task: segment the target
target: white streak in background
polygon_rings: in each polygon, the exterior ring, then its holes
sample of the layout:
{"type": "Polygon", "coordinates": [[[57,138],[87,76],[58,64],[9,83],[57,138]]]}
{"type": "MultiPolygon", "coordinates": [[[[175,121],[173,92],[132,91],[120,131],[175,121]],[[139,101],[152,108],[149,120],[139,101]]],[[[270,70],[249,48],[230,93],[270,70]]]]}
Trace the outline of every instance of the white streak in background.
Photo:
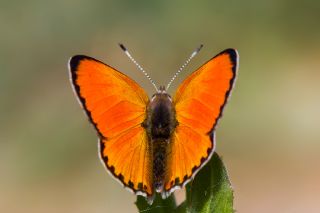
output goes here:
{"type": "Polygon", "coordinates": [[[155,88],[158,93],[158,89],[155,83],[145,70],[143,69],[131,55],[124,45],[123,44],[119,44],[120,47],[125,53],[129,58],[138,68],[149,80],[151,83],[155,88]]]}
{"type": "Polygon", "coordinates": [[[175,79],[179,74],[188,64],[191,60],[191,59],[197,55],[203,46],[202,44],[195,50],[194,50],[187,60],[185,62],[178,70],[173,76],[167,85],[166,90],[168,90],[170,86],[175,79]]]}

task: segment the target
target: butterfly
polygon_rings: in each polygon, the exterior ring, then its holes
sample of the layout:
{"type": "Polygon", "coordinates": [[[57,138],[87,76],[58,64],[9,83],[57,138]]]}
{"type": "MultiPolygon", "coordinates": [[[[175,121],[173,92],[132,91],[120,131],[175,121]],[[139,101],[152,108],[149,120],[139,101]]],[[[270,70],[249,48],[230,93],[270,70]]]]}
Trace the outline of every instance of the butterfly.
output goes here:
{"type": "Polygon", "coordinates": [[[234,84],[238,65],[238,52],[234,49],[226,49],[205,63],[182,82],[172,97],[166,91],[181,69],[198,53],[202,46],[196,50],[174,76],[167,87],[162,86],[158,89],[152,80],[138,63],[132,57],[124,46],[120,45],[126,54],[151,81],[157,91],[150,99],[147,94],[134,80],[99,60],[83,55],[76,55],[69,60],[69,67],[71,82],[79,101],[97,132],[99,137],[99,153],[102,161],[109,173],[135,194],[145,196],[151,204],[156,193],[160,193],[164,199],[174,191],[185,186],[210,159],[215,149],[215,129],[234,84]]]}

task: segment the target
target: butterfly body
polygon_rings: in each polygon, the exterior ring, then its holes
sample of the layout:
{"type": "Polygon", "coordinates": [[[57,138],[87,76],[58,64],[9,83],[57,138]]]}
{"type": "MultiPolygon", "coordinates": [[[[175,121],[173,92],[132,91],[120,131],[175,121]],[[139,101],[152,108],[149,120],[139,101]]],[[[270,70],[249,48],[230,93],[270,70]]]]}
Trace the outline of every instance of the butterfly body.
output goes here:
{"type": "Polygon", "coordinates": [[[150,149],[151,154],[150,159],[151,157],[153,163],[152,167],[153,179],[153,183],[154,189],[158,192],[162,192],[165,176],[165,171],[167,171],[167,158],[170,154],[170,139],[174,130],[178,124],[177,119],[176,121],[174,106],[171,98],[169,94],[165,91],[164,87],[160,87],[159,92],[154,94],[147,108],[147,117],[145,121],[142,125],[146,130],[148,137],[148,141],[150,149]]]}
{"type": "Polygon", "coordinates": [[[237,69],[238,55],[235,49],[227,49],[215,56],[190,75],[179,87],[172,98],[166,91],[165,87],[161,87],[150,99],[144,90],[134,81],[122,73],[102,62],[88,56],[78,55],[71,58],[69,65],[71,79],[74,90],[89,119],[97,131],[99,138],[100,157],[108,172],[126,187],[135,193],[147,197],[151,202],[156,192],[161,193],[164,198],[169,195],[175,190],[182,187],[191,180],[194,176],[209,160],[215,149],[215,141],[214,132],[228,98],[233,87],[237,69]]]}

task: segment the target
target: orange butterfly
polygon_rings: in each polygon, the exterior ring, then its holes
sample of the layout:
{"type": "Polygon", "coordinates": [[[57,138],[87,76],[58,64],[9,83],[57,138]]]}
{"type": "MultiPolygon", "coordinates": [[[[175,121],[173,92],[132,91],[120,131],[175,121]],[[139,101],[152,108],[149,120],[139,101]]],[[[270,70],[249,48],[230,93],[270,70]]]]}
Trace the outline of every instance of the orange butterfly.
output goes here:
{"type": "MultiPolygon", "coordinates": [[[[71,58],[69,64],[69,68],[74,89],[91,122],[99,134],[100,156],[108,171],[126,187],[135,193],[147,197],[151,203],[156,192],[161,193],[164,198],[177,189],[182,187],[191,180],[194,176],[209,160],[215,150],[215,138],[214,131],[234,84],[237,70],[238,58],[237,50],[231,49],[226,49],[211,59],[190,75],[178,88],[172,99],[163,86],[149,99],[145,91],[134,81],[127,76],[106,64],[88,56],[78,55],[71,58]]],[[[124,46],[120,45],[127,55],[147,76],[155,87],[154,83],[150,78],[131,56],[124,46]]],[[[175,77],[198,51],[202,46],[194,52],[169,83],[167,89],[175,77]]]]}

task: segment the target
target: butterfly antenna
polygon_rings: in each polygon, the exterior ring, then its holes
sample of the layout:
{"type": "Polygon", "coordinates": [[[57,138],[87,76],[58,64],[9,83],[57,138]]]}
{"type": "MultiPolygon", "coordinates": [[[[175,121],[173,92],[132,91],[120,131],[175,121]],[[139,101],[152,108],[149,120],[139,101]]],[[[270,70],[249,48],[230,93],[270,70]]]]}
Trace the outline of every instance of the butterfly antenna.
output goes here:
{"type": "Polygon", "coordinates": [[[151,83],[155,88],[158,93],[158,89],[155,83],[145,70],[143,69],[131,55],[127,49],[124,45],[120,43],[119,45],[120,47],[129,58],[138,68],[149,80],[151,83]]]}
{"type": "Polygon", "coordinates": [[[192,58],[196,56],[202,48],[203,46],[202,44],[197,48],[196,48],[185,62],[178,70],[173,76],[167,85],[166,90],[168,90],[170,86],[175,79],[184,68],[188,65],[192,58]]]}

